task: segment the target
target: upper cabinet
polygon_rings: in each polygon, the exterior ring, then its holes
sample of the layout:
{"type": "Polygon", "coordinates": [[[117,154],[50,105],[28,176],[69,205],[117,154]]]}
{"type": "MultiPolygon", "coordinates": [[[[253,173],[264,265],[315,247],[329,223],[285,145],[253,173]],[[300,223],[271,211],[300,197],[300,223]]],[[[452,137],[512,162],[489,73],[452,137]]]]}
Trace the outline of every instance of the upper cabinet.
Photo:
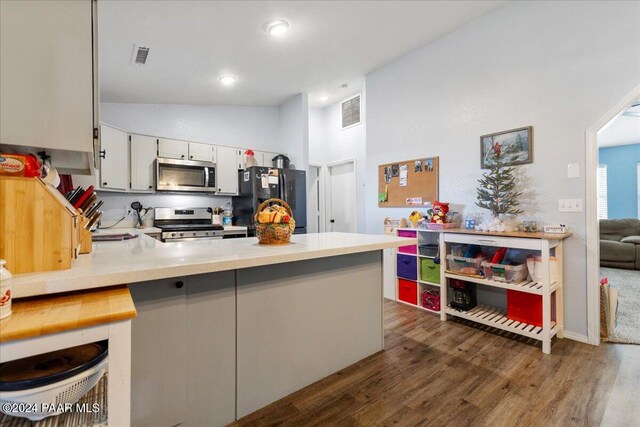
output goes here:
{"type": "Polygon", "coordinates": [[[189,142],[188,144],[189,160],[211,162],[216,163],[216,147],[212,145],[200,143],[189,142]]]}
{"type": "Polygon", "coordinates": [[[268,152],[255,152],[255,154],[256,160],[259,166],[268,167],[273,167],[273,163],[272,159],[276,156],[278,155],[278,153],[268,152]]]}
{"type": "Polygon", "coordinates": [[[130,187],[131,191],[140,192],[149,192],[154,190],[154,170],[158,147],[157,146],[157,139],[154,137],[131,134],[129,135],[130,151],[130,168],[131,176],[130,187]]]}
{"type": "Polygon", "coordinates": [[[189,153],[189,144],[187,141],[158,138],[158,157],[180,159],[187,160],[189,153]]]}
{"type": "Polygon", "coordinates": [[[184,160],[188,160],[212,162],[216,162],[216,147],[212,145],[208,144],[160,138],[158,140],[158,157],[179,159],[184,160]]]}
{"type": "Polygon", "coordinates": [[[94,60],[92,26],[94,5],[91,0],[74,1],[0,1],[0,89],[1,97],[0,112],[0,144],[12,146],[19,150],[35,152],[45,148],[52,156],[52,162],[62,171],[89,171],[93,157],[94,135],[93,130],[97,121],[97,87],[94,94],[94,60]]]}
{"type": "Polygon", "coordinates": [[[238,149],[228,147],[218,146],[217,149],[217,156],[216,173],[218,194],[225,195],[236,195],[238,192],[238,168],[238,154],[238,149]]]}
{"type": "Polygon", "coordinates": [[[129,173],[129,153],[128,134],[121,130],[105,125],[100,125],[101,140],[100,161],[100,187],[107,189],[120,190],[126,190],[129,186],[128,171],[129,173]]]}

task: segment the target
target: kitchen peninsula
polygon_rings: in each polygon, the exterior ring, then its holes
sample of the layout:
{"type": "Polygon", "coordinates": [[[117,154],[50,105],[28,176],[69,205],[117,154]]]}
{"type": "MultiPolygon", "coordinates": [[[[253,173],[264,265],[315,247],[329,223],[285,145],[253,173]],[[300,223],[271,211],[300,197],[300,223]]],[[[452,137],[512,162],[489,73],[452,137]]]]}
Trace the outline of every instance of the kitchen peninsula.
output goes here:
{"type": "Polygon", "coordinates": [[[407,238],[341,233],[294,235],[289,245],[260,246],[255,238],[206,241],[163,243],[141,233],[129,241],[94,243],[92,253],[78,257],[70,270],[16,275],[12,284],[16,298],[128,284],[138,313],[132,324],[131,425],[225,425],[383,349],[382,282],[382,250],[407,244],[407,238]]]}

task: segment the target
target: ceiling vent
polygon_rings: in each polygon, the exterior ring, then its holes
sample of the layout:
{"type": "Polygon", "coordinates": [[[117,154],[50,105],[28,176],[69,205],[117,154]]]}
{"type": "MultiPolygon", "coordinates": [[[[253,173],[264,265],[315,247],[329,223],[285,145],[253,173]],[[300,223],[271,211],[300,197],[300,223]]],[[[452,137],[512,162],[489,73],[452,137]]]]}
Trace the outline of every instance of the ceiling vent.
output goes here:
{"type": "Polygon", "coordinates": [[[136,44],[135,46],[134,44],[133,56],[132,54],[131,64],[142,65],[146,63],[150,48],[146,47],[136,44]]]}
{"type": "Polygon", "coordinates": [[[341,103],[342,117],[342,129],[357,125],[361,123],[361,97],[359,94],[355,96],[346,100],[341,103]]]}

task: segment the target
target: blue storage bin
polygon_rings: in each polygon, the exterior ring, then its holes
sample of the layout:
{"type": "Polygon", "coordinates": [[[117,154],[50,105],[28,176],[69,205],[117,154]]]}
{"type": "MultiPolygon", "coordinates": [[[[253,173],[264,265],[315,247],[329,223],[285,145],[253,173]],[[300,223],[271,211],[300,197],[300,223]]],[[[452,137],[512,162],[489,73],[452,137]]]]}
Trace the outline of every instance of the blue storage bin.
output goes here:
{"type": "Polygon", "coordinates": [[[397,254],[397,276],[407,279],[413,280],[417,280],[417,258],[416,256],[397,254]]]}

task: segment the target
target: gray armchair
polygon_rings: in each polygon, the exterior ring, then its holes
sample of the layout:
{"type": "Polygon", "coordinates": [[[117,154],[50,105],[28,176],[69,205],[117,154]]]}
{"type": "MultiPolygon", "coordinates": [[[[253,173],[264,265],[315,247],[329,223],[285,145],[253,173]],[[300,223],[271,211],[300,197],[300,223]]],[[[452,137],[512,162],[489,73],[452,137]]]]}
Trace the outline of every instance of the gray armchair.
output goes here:
{"type": "Polygon", "coordinates": [[[600,265],[604,267],[609,267],[640,270],[640,220],[636,219],[613,219],[609,220],[600,220],[600,265]]]}

